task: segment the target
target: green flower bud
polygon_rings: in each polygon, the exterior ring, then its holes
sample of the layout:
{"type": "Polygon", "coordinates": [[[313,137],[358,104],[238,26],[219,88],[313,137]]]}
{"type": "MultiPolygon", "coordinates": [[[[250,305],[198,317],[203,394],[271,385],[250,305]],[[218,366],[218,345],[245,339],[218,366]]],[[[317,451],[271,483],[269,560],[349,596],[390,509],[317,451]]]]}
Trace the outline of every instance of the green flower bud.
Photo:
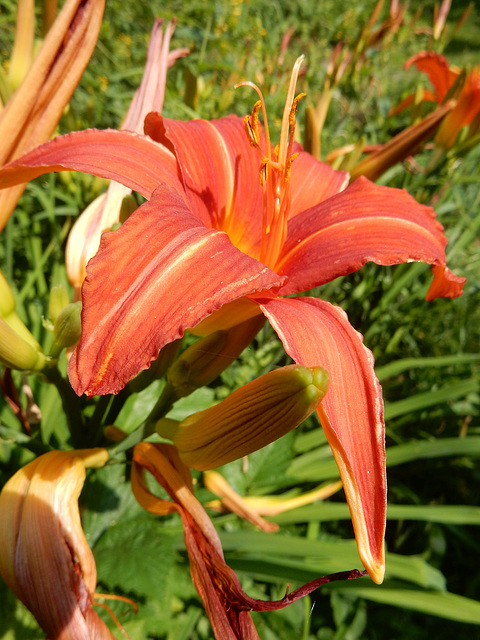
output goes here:
{"type": "Polygon", "coordinates": [[[50,292],[49,303],[49,316],[54,324],[61,311],[69,304],[69,296],[66,287],[62,284],[58,284],[53,286],[50,292]]]}
{"type": "MultiPolygon", "coordinates": [[[[227,340],[228,335],[228,331],[217,331],[199,340],[185,350],[169,369],[167,375],[168,382],[174,387],[177,399],[188,395],[196,389],[209,383],[212,379],[204,380],[204,372],[212,363],[217,357],[222,350],[227,340]]],[[[219,374],[213,373],[213,379],[219,374]]],[[[221,365],[223,370],[224,366],[222,361],[221,365]]]]}
{"type": "Polygon", "coordinates": [[[0,361],[7,366],[13,369],[28,371],[29,370],[39,370],[43,369],[46,363],[46,357],[40,349],[37,349],[31,344],[25,340],[4,320],[0,318],[0,361]]]}
{"type": "Polygon", "coordinates": [[[16,305],[14,296],[12,291],[8,282],[0,270],[0,318],[4,318],[14,312],[16,305]]]}
{"type": "Polygon", "coordinates": [[[62,349],[68,347],[75,345],[79,340],[81,333],[81,312],[82,302],[76,302],[74,303],[69,303],[61,312],[55,321],[53,333],[54,341],[50,351],[50,356],[57,357],[62,349]]]}

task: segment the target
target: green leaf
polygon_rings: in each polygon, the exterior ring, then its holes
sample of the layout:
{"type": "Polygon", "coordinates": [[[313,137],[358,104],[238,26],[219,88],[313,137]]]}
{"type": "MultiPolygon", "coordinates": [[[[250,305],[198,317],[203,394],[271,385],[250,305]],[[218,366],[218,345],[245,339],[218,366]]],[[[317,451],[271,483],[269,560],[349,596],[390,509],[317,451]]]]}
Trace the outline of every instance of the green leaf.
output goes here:
{"type": "MultiPolygon", "coordinates": [[[[310,581],[329,573],[361,567],[355,540],[311,540],[301,537],[278,534],[273,535],[256,531],[246,530],[220,534],[223,547],[229,558],[239,568],[245,570],[248,562],[248,571],[265,578],[282,577],[286,580],[310,581]]],[[[445,579],[441,573],[418,556],[403,556],[387,552],[386,557],[387,576],[399,578],[427,588],[445,589],[445,579]]]]}
{"type": "Polygon", "coordinates": [[[372,601],[408,609],[451,620],[478,625],[480,624],[480,602],[468,598],[444,591],[422,591],[410,589],[392,587],[387,583],[381,586],[371,585],[364,583],[360,586],[352,583],[342,583],[338,588],[341,592],[352,593],[372,601]]]}
{"type": "Polygon", "coordinates": [[[475,377],[469,379],[451,383],[439,389],[417,394],[395,402],[385,403],[385,420],[389,420],[411,412],[420,410],[435,405],[451,401],[464,396],[470,393],[477,392],[479,388],[479,380],[475,377]]]}
{"type": "Polygon", "coordinates": [[[401,359],[380,367],[375,367],[376,374],[380,381],[398,376],[405,371],[418,368],[437,368],[457,365],[474,363],[480,361],[480,354],[458,354],[438,357],[412,358],[407,358],[401,359]]]}
{"type": "MultiPolygon", "coordinates": [[[[460,525],[480,525],[480,507],[459,505],[400,505],[390,504],[387,509],[387,520],[408,520],[460,525]]],[[[347,503],[335,503],[326,501],[305,506],[279,514],[268,519],[280,524],[290,524],[314,521],[322,522],[340,520],[350,520],[351,516],[347,503]]]]}
{"type": "MultiPolygon", "coordinates": [[[[472,436],[463,438],[441,438],[430,441],[414,441],[404,444],[387,448],[387,467],[393,466],[420,459],[453,456],[467,456],[476,457],[480,456],[480,436],[472,436]]],[[[326,457],[327,446],[295,458],[286,473],[289,477],[298,481],[306,481],[315,482],[339,477],[338,469],[331,453],[326,457]]]]}

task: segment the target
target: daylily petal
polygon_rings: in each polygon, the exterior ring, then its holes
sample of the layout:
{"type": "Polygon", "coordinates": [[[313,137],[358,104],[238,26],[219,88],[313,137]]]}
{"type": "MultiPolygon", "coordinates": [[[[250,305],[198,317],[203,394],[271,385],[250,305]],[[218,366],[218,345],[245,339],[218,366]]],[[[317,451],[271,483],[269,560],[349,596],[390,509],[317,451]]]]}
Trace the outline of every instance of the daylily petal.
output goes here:
{"type": "MultiPolygon", "coordinates": [[[[388,115],[389,117],[397,115],[414,104],[415,102],[416,94],[412,93],[405,98],[397,105],[389,110],[388,115]]],[[[421,96],[421,102],[437,102],[437,96],[432,92],[428,90],[423,90],[421,96]]]]}
{"type": "Polygon", "coordinates": [[[213,121],[197,120],[185,122],[164,119],[158,114],[152,113],[147,116],[145,123],[145,132],[155,140],[173,149],[180,165],[190,208],[205,224],[226,231],[235,245],[245,251],[260,238],[263,195],[259,180],[260,158],[250,144],[245,133],[243,120],[235,115],[213,121]],[[242,244],[242,239],[248,243],[248,247],[242,244]]]}
{"type": "Polygon", "coordinates": [[[149,512],[160,515],[177,511],[181,517],[184,529],[185,543],[189,558],[193,582],[202,600],[217,640],[260,640],[249,611],[269,611],[281,609],[310,593],[319,587],[332,581],[355,579],[365,574],[357,570],[343,572],[317,579],[285,595],[280,601],[265,601],[254,599],[244,592],[235,573],[225,562],[219,537],[205,511],[194,495],[190,473],[187,467],[182,464],[174,447],[143,442],[134,448],[132,471],[132,490],[139,503],[149,512]],[[152,494],[147,484],[146,471],[152,474],[171,497],[172,501],[163,500],[152,494]]]}
{"type": "Polygon", "coordinates": [[[165,182],[182,194],[183,187],[177,175],[177,165],[175,157],[165,148],[145,136],[126,131],[89,129],[60,136],[28,153],[0,170],[0,187],[11,186],[26,182],[46,173],[67,170],[75,170],[114,180],[138,192],[146,198],[150,198],[153,192],[161,182],[165,182]]]}
{"type": "Polygon", "coordinates": [[[453,145],[461,128],[472,123],[480,112],[480,68],[476,67],[467,77],[461,92],[456,106],[443,122],[433,142],[442,148],[447,149],[453,145]]]}
{"type": "MultiPolygon", "coordinates": [[[[281,260],[276,267],[277,274],[288,275],[289,280],[281,291],[283,295],[307,290],[358,270],[368,261],[384,265],[392,265],[405,262],[420,261],[446,269],[445,249],[446,241],[442,226],[436,219],[433,209],[416,202],[406,191],[379,186],[361,177],[340,194],[294,218],[289,224],[288,233],[281,260]]],[[[459,279],[441,295],[460,296],[459,279]]]]}
{"type": "Polygon", "coordinates": [[[182,336],[184,329],[192,327],[224,304],[243,296],[282,285],[283,280],[262,264],[236,249],[225,233],[205,227],[192,215],[179,195],[168,187],[160,186],[150,201],[141,206],[122,226],[117,232],[104,234],[98,254],[89,262],[83,287],[82,338],[69,366],[70,380],[77,393],[97,394],[116,393],[141,370],[147,368],[163,346],[182,336]],[[137,259],[131,260],[131,247],[138,247],[137,259]]]}
{"type": "Polygon", "coordinates": [[[307,366],[322,366],[330,373],[329,390],[318,412],[323,427],[339,468],[351,514],[361,559],[373,580],[378,583],[382,582],[384,571],[384,537],[386,514],[386,486],[383,405],[380,386],[374,372],[372,353],[363,345],[362,336],[352,328],[343,310],[324,301],[311,298],[269,299],[261,303],[261,308],[278,334],[288,354],[297,362],[307,366]]]}
{"type": "Polygon", "coordinates": [[[425,51],[417,54],[407,60],[404,65],[405,70],[409,68],[413,65],[420,71],[426,74],[435,90],[437,102],[441,103],[459,74],[457,71],[451,70],[448,61],[443,55],[430,51],[425,51]]]}
{"type": "Polygon", "coordinates": [[[289,220],[293,218],[298,214],[316,205],[341,192],[349,185],[349,173],[332,169],[328,164],[318,161],[310,154],[302,150],[301,145],[294,145],[294,151],[299,153],[298,157],[293,161],[290,177],[291,204],[289,215],[289,220]]]}
{"type": "MultiPolygon", "coordinates": [[[[68,237],[66,252],[67,277],[74,287],[76,300],[80,298],[80,289],[86,274],[85,268],[88,261],[97,252],[100,242],[101,234],[119,221],[123,199],[131,193],[130,189],[116,182],[111,182],[107,191],[92,202],[76,221],[68,237]]],[[[152,29],[147,54],[147,62],[142,80],[131,103],[121,129],[128,130],[141,134],[145,117],[152,110],[161,111],[164,99],[167,70],[177,58],[188,53],[188,49],[180,49],[173,52],[173,58],[169,54],[169,44],[175,28],[174,22],[167,24],[164,33],[162,28],[163,22],[157,18],[152,29]]]]}

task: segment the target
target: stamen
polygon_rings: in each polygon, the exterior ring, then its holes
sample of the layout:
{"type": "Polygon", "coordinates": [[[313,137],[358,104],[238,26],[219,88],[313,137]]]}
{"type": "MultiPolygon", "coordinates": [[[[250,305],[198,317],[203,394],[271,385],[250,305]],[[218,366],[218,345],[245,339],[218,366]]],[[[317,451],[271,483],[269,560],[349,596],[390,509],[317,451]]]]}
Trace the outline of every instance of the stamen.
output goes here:
{"type": "MultiPolygon", "coordinates": [[[[262,93],[261,92],[257,85],[250,81],[243,81],[234,85],[235,89],[243,86],[247,86],[253,88],[257,93],[259,97],[262,110],[262,114],[264,125],[266,139],[267,155],[270,160],[271,154],[270,147],[271,149],[269,131],[265,105],[262,93]]],[[[258,103],[256,103],[252,112],[252,117],[254,116],[254,112],[256,108],[258,103]]],[[[258,107],[256,111],[257,115],[257,121],[258,119],[258,112],[259,110],[258,107]]]]}
{"type": "Polygon", "coordinates": [[[265,105],[261,91],[252,81],[239,82],[235,87],[246,86],[253,88],[257,93],[260,99],[255,105],[250,116],[244,119],[246,133],[250,143],[259,153],[261,157],[260,170],[260,182],[263,192],[263,207],[260,255],[259,259],[266,265],[274,269],[287,235],[287,225],[291,202],[289,181],[292,163],[299,154],[292,154],[298,104],[305,94],[301,94],[295,97],[295,90],[301,65],[304,59],[303,54],[295,62],[291,76],[281,125],[280,142],[272,151],[265,105]],[[261,107],[265,131],[266,147],[264,151],[260,146],[259,112],[261,107]]]}

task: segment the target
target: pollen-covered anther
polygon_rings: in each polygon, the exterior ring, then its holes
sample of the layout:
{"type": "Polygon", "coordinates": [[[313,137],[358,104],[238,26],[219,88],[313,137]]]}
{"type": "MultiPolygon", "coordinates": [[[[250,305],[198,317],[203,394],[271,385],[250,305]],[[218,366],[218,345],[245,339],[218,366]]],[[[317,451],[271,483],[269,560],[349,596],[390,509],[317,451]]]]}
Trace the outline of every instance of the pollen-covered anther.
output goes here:
{"type": "Polygon", "coordinates": [[[284,178],[285,182],[288,182],[290,177],[291,168],[294,161],[299,155],[299,153],[295,153],[291,155],[290,155],[288,159],[287,160],[287,164],[285,169],[284,178]]]}
{"type": "Polygon", "coordinates": [[[254,130],[251,123],[251,116],[246,115],[244,119],[244,127],[246,134],[251,146],[255,148],[258,148],[258,143],[255,134],[254,130]]]}
{"type": "Polygon", "coordinates": [[[302,100],[305,96],[306,98],[306,93],[299,93],[301,94],[297,95],[293,101],[290,112],[289,119],[289,123],[290,127],[294,127],[295,126],[296,118],[296,114],[300,100],[302,100]]]}
{"type": "Polygon", "coordinates": [[[264,158],[261,163],[260,168],[259,174],[260,176],[260,183],[262,187],[266,182],[268,178],[268,172],[269,174],[268,167],[271,161],[267,158],[264,158]]]}

